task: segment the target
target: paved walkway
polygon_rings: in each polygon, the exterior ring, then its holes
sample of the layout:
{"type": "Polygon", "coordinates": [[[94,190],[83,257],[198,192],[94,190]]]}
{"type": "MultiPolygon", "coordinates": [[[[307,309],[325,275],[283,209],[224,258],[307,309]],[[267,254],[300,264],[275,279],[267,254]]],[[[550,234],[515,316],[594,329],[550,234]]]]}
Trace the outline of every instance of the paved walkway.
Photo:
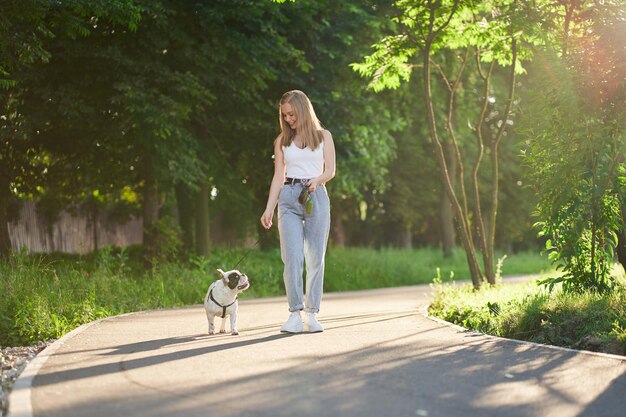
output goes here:
{"type": "Polygon", "coordinates": [[[70,417],[195,416],[349,416],[368,417],[425,416],[436,417],[539,416],[562,417],[571,416],[616,417],[626,415],[626,361],[622,357],[583,353],[467,333],[417,313],[427,303],[430,290],[428,285],[358,292],[326,294],[320,319],[327,331],[317,334],[283,335],[277,331],[288,315],[284,298],[245,300],[240,303],[239,336],[206,334],[206,320],[202,307],[136,313],[99,321],[83,327],[50,346],[31,363],[14,388],[11,398],[12,417],[48,416],[70,417]]]}

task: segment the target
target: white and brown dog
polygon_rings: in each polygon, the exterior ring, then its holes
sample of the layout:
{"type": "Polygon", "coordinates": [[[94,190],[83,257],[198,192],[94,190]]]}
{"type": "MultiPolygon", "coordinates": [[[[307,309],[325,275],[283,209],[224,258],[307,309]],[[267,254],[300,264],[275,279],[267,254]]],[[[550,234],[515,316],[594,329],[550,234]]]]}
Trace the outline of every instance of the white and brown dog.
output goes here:
{"type": "Polygon", "coordinates": [[[238,302],[237,297],[238,293],[247,289],[250,285],[248,277],[237,270],[233,270],[225,272],[218,268],[221,278],[210,285],[204,300],[204,305],[208,321],[208,334],[215,334],[214,317],[218,316],[222,318],[220,333],[225,333],[225,328],[226,316],[230,316],[231,335],[238,335],[237,324],[237,318],[238,302]]]}

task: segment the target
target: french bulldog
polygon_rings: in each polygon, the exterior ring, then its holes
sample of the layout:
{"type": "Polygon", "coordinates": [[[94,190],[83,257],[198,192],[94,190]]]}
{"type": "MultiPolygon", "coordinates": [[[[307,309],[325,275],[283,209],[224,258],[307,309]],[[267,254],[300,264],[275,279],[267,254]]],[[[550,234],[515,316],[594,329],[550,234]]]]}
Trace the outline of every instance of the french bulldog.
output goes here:
{"type": "Polygon", "coordinates": [[[237,295],[251,286],[248,277],[237,270],[225,271],[218,269],[221,278],[211,284],[204,299],[204,305],[208,321],[208,334],[215,334],[214,317],[218,316],[222,318],[220,333],[225,333],[225,328],[226,316],[230,316],[230,326],[232,335],[238,335],[237,324],[237,316],[238,304],[237,295]]]}

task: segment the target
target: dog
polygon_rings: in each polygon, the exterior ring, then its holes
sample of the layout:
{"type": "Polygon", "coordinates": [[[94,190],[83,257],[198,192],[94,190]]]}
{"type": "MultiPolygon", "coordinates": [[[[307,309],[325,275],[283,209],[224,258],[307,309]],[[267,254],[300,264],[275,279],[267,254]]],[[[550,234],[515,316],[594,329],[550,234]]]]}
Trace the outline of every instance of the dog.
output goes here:
{"type": "Polygon", "coordinates": [[[215,334],[214,317],[218,316],[222,318],[220,333],[226,333],[225,328],[226,316],[230,316],[230,326],[232,335],[238,335],[237,324],[237,318],[238,304],[237,295],[250,287],[250,283],[248,277],[237,270],[233,270],[225,272],[220,269],[216,269],[222,277],[211,284],[204,299],[204,305],[208,321],[208,333],[211,335],[215,334]]]}

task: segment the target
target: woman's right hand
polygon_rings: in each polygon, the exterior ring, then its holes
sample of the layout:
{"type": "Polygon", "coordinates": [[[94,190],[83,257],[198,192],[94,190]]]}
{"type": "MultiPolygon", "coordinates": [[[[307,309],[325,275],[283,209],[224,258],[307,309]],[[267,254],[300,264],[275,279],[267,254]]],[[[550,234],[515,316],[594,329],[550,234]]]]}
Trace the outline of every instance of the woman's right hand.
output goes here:
{"type": "Polygon", "coordinates": [[[272,211],[268,210],[266,210],[263,214],[260,220],[262,225],[265,229],[270,229],[273,223],[273,209],[272,211]]]}

